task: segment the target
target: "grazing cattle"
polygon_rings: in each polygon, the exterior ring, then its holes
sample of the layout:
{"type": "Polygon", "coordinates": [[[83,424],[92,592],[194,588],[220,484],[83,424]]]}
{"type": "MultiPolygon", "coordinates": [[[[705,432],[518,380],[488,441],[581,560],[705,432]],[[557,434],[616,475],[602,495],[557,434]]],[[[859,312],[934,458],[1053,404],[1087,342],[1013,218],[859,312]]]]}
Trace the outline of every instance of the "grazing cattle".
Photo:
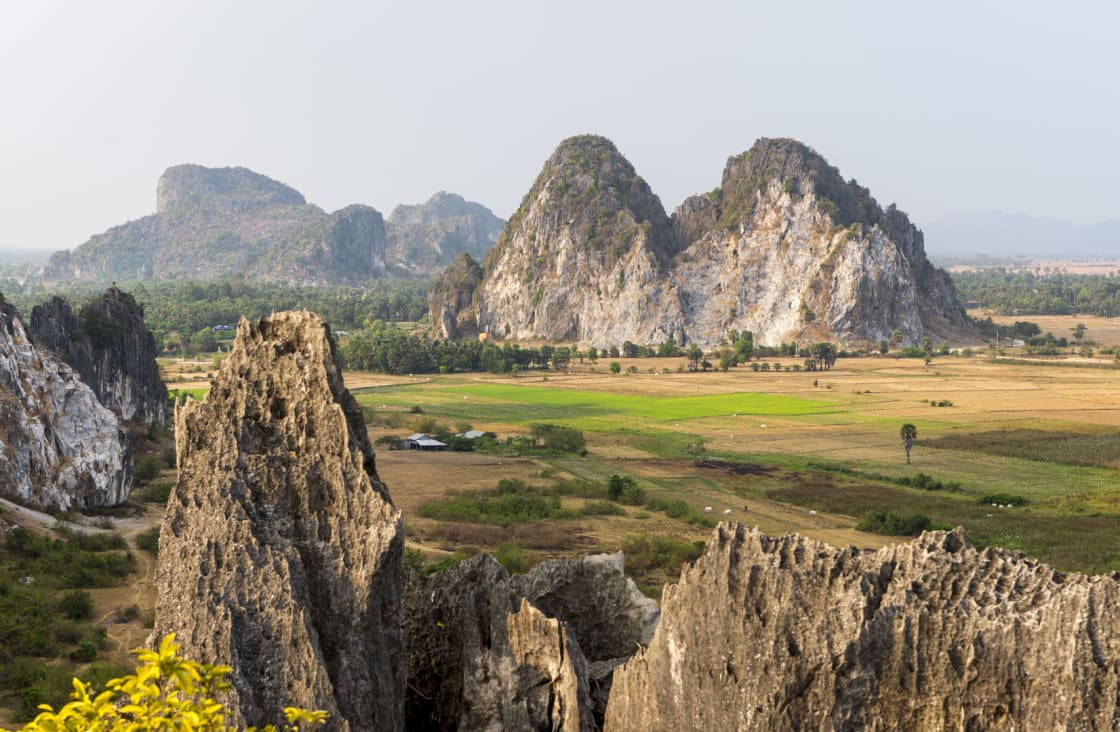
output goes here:
{"type": "Polygon", "coordinates": [[[728,515],[732,513],[731,509],[724,509],[722,513],[724,515],[728,515]]]}
{"type": "Polygon", "coordinates": [[[711,513],[714,509],[710,506],[705,506],[704,508],[704,512],[707,513],[711,513]]]}
{"type": "Polygon", "coordinates": [[[809,513],[810,516],[817,516],[818,514],[819,513],[815,510],[810,510],[809,513]]]}

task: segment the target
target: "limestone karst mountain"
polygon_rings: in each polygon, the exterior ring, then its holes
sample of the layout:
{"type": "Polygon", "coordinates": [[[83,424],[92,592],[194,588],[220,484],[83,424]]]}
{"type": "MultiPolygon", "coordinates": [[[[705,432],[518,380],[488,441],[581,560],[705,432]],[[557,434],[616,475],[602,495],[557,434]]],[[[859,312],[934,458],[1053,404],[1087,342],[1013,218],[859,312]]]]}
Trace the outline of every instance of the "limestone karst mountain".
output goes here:
{"type": "Polygon", "coordinates": [[[374,456],[357,403],[344,386],[329,328],[319,317],[304,313],[280,313],[254,323],[240,321],[234,346],[203,402],[188,402],[175,413],[179,473],[162,526],[156,575],[158,620],[154,637],[175,631],[185,654],[198,659],[232,665],[234,723],[277,723],[286,704],[325,709],[333,715],[333,729],[388,730],[401,729],[404,698],[404,653],[401,628],[403,524],[375,470],[374,456]]]}
{"type": "Polygon", "coordinates": [[[36,277],[46,283],[75,280],[103,282],[174,278],[204,278],[241,273],[252,279],[316,285],[331,284],[361,285],[374,278],[420,276],[438,272],[462,251],[481,253],[495,240],[502,223],[484,207],[442,192],[424,205],[398,208],[388,226],[377,209],[353,204],[330,214],[307,202],[297,190],[245,168],[209,168],[197,165],[180,165],[169,168],[158,181],[155,213],[99,233],[74,250],[55,252],[36,277]]]}
{"type": "Polygon", "coordinates": [[[486,207],[466,200],[457,194],[440,191],[423,204],[396,206],[387,220],[387,259],[403,269],[420,274],[433,274],[457,260],[458,256],[464,253],[479,261],[497,241],[505,222],[486,207]]]}
{"type": "Polygon", "coordinates": [[[133,470],[130,443],[118,416],[101,404],[92,390],[75,371],[49,351],[34,346],[17,311],[0,297],[0,495],[40,508],[64,511],[117,505],[126,501],[133,487],[133,470]]]}
{"type": "Polygon", "coordinates": [[[677,293],[669,286],[666,267],[680,247],[660,201],[610,141],[586,134],[563,141],[553,153],[485,261],[483,279],[477,293],[477,322],[482,332],[501,337],[612,343],[630,339],[643,343],[686,338],[677,293]]]}
{"type": "Polygon", "coordinates": [[[32,309],[29,333],[37,346],[48,348],[77,371],[83,380],[92,387],[100,402],[114,411],[123,419],[163,425],[167,420],[167,390],[160,377],[156,357],[158,353],[153,335],[144,322],[142,309],[133,296],[111,286],[107,291],[83,303],[76,312],[66,300],[58,296],[32,309]]]}
{"type": "Polygon", "coordinates": [[[720,524],[701,558],[663,593],[661,620],[650,646],[615,672],[605,730],[768,730],[1115,729],[1120,706],[1120,581],[1114,576],[1065,575],[1023,555],[999,549],[974,550],[961,531],[926,533],[919,539],[873,551],[833,547],[794,534],[774,539],[740,525],[720,524]]]}
{"type": "MultiPolygon", "coordinates": [[[[649,344],[668,340],[712,346],[733,330],[754,332],[755,342],[768,345],[829,339],[851,347],[870,346],[900,330],[904,343],[917,343],[923,336],[954,340],[973,336],[946,274],[932,267],[925,257],[922,235],[894,205],[882,209],[865,188],[845,179],[818,154],[801,143],[785,139],[760,139],[749,151],[728,160],[720,188],[684,201],[670,220],[647,185],[608,140],[585,135],[563,141],[546,164],[485,262],[483,278],[472,300],[473,315],[481,331],[497,337],[540,339],[607,345],[630,341],[649,344]]],[[[432,312],[432,322],[471,319],[460,312],[432,312]]]]}

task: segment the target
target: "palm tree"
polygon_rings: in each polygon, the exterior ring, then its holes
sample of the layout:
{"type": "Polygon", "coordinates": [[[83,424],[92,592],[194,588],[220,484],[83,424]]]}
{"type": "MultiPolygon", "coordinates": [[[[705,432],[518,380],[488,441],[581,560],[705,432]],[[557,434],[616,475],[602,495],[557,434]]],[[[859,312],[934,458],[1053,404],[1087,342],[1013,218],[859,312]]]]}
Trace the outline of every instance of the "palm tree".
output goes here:
{"type": "Polygon", "coordinates": [[[915,425],[910,423],[904,423],[900,429],[900,435],[903,441],[907,458],[907,464],[910,464],[910,455],[912,447],[917,438],[917,429],[915,425]]]}

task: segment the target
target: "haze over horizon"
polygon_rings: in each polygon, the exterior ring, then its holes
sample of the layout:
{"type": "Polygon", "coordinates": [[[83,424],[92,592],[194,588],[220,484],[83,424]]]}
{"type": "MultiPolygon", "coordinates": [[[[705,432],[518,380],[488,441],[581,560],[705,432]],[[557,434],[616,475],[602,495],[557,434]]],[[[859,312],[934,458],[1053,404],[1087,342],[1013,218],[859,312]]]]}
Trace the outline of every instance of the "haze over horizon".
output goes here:
{"type": "Polygon", "coordinates": [[[555,145],[567,136],[589,132],[610,137],[671,210],[687,196],[717,187],[725,161],[763,136],[798,138],[869,189],[882,205],[895,202],[921,227],[960,211],[1005,211],[1089,225],[1120,216],[1112,181],[1120,163],[1112,73],[1120,64],[1112,36],[1120,18],[1120,6],[1088,2],[1059,7],[1039,2],[901,6],[889,2],[805,3],[796,8],[734,3],[567,3],[558,8],[508,3],[369,6],[363,3],[203,2],[175,6],[118,1],[93,4],[49,2],[8,6],[0,30],[1,97],[8,113],[0,117],[0,241],[25,247],[74,248],[92,235],[154,211],[156,181],[170,165],[244,166],[290,185],[327,211],[365,202],[387,215],[396,204],[422,202],[439,190],[454,191],[508,219],[555,145]]]}

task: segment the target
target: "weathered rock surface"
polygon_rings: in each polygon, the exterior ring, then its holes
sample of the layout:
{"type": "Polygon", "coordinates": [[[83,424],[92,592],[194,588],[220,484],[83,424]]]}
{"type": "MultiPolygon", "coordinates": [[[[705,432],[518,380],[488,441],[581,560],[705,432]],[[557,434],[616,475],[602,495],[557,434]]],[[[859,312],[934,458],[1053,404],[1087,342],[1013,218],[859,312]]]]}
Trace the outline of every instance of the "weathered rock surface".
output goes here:
{"type": "Polygon", "coordinates": [[[122,419],[161,424],[167,423],[167,391],[159,375],[155,339],[144,322],[142,309],[131,295],[111,286],[104,294],[85,302],[76,314],[67,301],[57,296],[32,310],[29,332],[37,346],[48,348],[76,370],[87,384],[91,386],[101,403],[116,412],[122,419]]]}
{"type": "Polygon", "coordinates": [[[203,403],[187,402],[175,414],[179,472],[162,527],[156,576],[158,621],[152,638],[174,631],[188,657],[232,665],[234,723],[276,723],[285,705],[325,709],[332,714],[331,729],[399,730],[403,723],[404,650],[401,631],[403,521],[379,478],[359,407],[344,386],[328,326],[310,313],[281,313],[254,323],[241,320],[233,348],[203,403]]]}
{"type": "Polygon", "coordinates": [[[873,345],[900,329],[904,343],[917,344],[923,336],[948,339],[968,337],[971,332],[946,273],[933,268],[925,256],[922,235],[893,204],[884,211],[866,189],[853,180],[845,182],[838,171],[813,150],[793,140],[762,138],[747,152],[728,160],[720,188],[699,202],[693,197],[678,209],[676,228],[692,238],[672,273],[683,302],[690,339],[713,345],[731,329],[753,331],[756,342],[773,346],[786,341],[831,340],[854,347],[873,345]]]}
{"type": "MultiPolygon", "coordinates": [[[[761,139],[749,151],[729,159],[719,189],[685,200],[669,222],[658,199],[607,139],[584,135],[563,141],[549,160],[486,259],[483,278],[471,307],[481,330],[493,336],[579,342],[598,346],[673,341],[712,346],[733,330],[753,332],[755,342],[766,345],[828,339],[850,347],[873,346],[900,329],[904,343],[914,344],[926,335],[940,339],[969,339],[975,335],[963,314],[947,275],[931,266],[925,256],[922,235],[893,204],[884,210],[855,180],[845,182],[821,156],[797,141],[761,139]]],[[[464,319],[462,311],[441,313],[443,320],[464,319]]]]}
{"type": "Polygon", "coordinates": [[[434,331],[441,337],[447,339],[468,338],[477,336],[478,332],[475,310],[472,306],[475,294],[482,279],[482,268],[466,253],[462,253],[456,261],[439,275],[428,293],[429,309],[429,321],[434,331]]]}
{"type": "Polygon", "coordinates": [[[72,251],[55,252],[36,277],[46,283],[74,280],[95,281],[177,278],[207,278],[240,273],[252,279],[307,285],[337,284],[360,285],[373,278],[423,276],[438,273],[463,250],[480,257],[496,240],[503,222],[479,204],[470,203],[455,194],[440,193],[421,206],[398,207],[387,230],[381,214],[370,206],[352,205],[330,214],[307,202],[297,190],[245,168],[209,168],[197,165],[179,165],[168,169],[157,184],[157,212],[96,235],[72,251]]]}
{"type": "Polygon", "coordinates": [[[657,604],[645,597],[623,574],[621,554],[546,561],[526,574],[511,576],[489,555],[481,555],[426,579],[411,573],[406,584],[406,644],[408,648],[408,696],[406,715],[408,729],[427,730],[586,730],[599,728],[613,668],[651,638],[658,616],[657,604]]]}
{"type": "Polygon", "coordinates": [[[394,208],[387,221],[387,257],[398,266],[415,274],[435,274],[465,254],[479,262],[498,239],[505,222],[483,205],[465,200],[459,195],[441,191],[432,196],[427,202],[417,205],[401,205],[394,208]]]}
{"type": "Polygon", "coordinates": [[[661,201],[608,139],[587,135],[564,140],[552,155],[486,259],[484,280],[478,291],[478,325],[482,331],[498,337],[619,344],[628,339],[646,343],[685,337],[676,295],[667,285],[665,267],[679,247],[661,201]]]}
{"type": "Polygon", "coordinates": [[[133,487],[132,458],[129,440],[118,417],[99,402],[92,389],[82,381],[78,374],[48,351],[34,347],[16,309],[0,300],[0,494],[39,508],[65,510],[111,506],[125,502],[133,487]]]}
{"type": "Polygon", "coordinates": [[[702,557],[663,593],[662,618],[650,647],[616,670],[606,717],[606,730],[789,730],[936,729],[1115,730],[1120,713],[1120,579],[1062,574],[1022,555],[998,549],[974,550],[961,532],[931,532],[914,541],[873,551],[838,549],[793,534],[774,539],[738,525],[721,524],[702,557]]]}

